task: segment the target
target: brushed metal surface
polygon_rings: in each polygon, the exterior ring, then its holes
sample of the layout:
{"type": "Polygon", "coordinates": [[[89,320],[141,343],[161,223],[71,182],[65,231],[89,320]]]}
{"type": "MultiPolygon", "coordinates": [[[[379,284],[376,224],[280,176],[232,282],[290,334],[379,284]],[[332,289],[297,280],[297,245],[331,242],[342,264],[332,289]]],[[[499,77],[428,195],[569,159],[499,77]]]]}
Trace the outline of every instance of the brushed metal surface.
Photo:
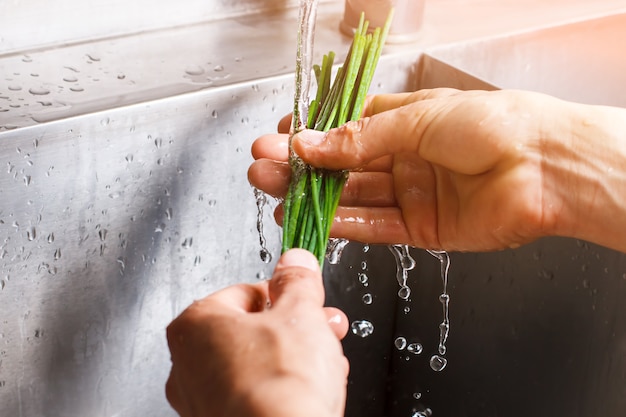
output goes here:
{"type": "MultiPolygon", "coordinates": [[[[169,360],[164,333],[165,325],[193,300],[232,283],[253,281],[271,275],[271,266],[260,262],[254,197],[245,173],[252,160],[249,151],[252,140],[261,134],[273,131],[279,118],[290,111],[293,94],[293,77],[289,75],[217,88],[0,133],[0,210],[0,414],[8,416],[173,416],[163,392],[169,360]]],[[[417,58],[410,56],[381,61],[384,76],[375,81],[374,91],[399,91],[413,88],[410,78],[417,58]]],[[[277,253],[280,239],[279,229],[272,219],[272,208],[265,215],[267,240],[272,252],[277,253]]]]}

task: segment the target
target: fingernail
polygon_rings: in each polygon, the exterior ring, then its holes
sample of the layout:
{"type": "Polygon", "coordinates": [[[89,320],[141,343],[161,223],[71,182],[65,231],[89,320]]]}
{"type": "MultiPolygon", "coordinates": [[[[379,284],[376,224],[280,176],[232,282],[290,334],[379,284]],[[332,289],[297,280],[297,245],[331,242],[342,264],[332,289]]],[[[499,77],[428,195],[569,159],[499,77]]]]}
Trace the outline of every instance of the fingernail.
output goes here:
{"type": "Polygon", "coordinates": [[[309,146],[316,146],[323,142],[326,136],[326,132],[323,132],[311,129],[307,129],[298,133],[295,137],[298,140],[309,146]]]}
{"type": "Polygon", "coordinates": [[[291,249],[283,254],[279,260],[276,267],[300,267],[308,269],[316,272],[320,270],[318,261],[314,255],[308,251],[303,249],[291,249]]]}

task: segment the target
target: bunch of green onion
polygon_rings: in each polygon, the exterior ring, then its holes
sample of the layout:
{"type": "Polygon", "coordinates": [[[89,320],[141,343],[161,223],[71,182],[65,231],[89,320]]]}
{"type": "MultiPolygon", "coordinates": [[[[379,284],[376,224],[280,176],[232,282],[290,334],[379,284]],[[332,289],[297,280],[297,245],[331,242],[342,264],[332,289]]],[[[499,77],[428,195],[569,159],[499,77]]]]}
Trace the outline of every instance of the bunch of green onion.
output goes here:
{"type": "MultiPolygon", "coordinates": [[[[323,57],[322,66],[314,65],[314,70],[318,85],[316,97],[310,102],[306,128],[323,131],[338,127],[351,120],[358,120],[361,116],[365,100],[393,17],[391,12],[383,28],[377,28],[368,34],[368,23],[362,15],[344,64],[339,68],[331,85],[332,69],[335,55],[332,51],[323,57]]],[[[284,210],[282,252],[292,248],[304,248],[313,253],[323,265],[331,227],[344,185],[348,177],[348,171],[333,171],[316,168],[304,163],[293,151],[290,143],[290,154],[289,161],[292,171],[292,176],[288,192],[283,204],[284,210]]]]}

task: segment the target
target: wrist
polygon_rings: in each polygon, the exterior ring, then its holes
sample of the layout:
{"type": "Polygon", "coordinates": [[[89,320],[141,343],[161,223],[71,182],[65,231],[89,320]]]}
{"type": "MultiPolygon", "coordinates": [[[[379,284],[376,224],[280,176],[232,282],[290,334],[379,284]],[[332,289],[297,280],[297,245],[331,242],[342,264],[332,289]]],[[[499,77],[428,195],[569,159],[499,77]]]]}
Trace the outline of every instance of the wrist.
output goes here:
{"type": "Polygon", "coordinates": [[[326,398],[305,382],[292,377],[277,380],[262,382],[255,386],[250,387],[248,391],[240,397],[236,404],[232,405],[229,415],[233,416],[266,417],[343,417],[344,405],[343,401],[338,400],[336,404],[329,404],[326,398]]]}
{"type": "Polygon", "coordinates": [[[554,221],[549,223],[547,234],[565,236],[589,241],[619,250],[626,251],[626,199],[626,147],[626,109],[561,102],[558,106],[563,106],[563,112],[557,112],[560,116],[551,121],[544,140],[542,171],[544,179],[544,213],[554,217],[554,221]]]}

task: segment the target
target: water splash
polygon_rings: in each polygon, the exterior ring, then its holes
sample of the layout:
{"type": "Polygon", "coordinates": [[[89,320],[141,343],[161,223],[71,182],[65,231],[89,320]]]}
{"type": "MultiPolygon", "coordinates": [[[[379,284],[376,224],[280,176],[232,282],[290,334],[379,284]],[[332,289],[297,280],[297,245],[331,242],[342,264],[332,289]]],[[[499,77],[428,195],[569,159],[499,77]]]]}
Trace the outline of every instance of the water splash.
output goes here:
{"type": "Polygon", "coordinates": [[[253,188],[257,209],[257,220],[256,225],[258,233],[260,246],[261,246],[260,252],[259,252],[262,262],[267,263],[271,262],[272,258],[272,254],[267,248],[267,243],[264,234],[263,218],[264,216],[264,209],[267,204],[267,197],[265,193],[257,188],[253,188]]]}
{"type": "Polygon", "coordinates": [[[327,245],[326,256],[329,263],[334,265],[339,264],[343,251],[350,241],[346,239],[336,238],[330,238],[327,245]]]}
{"type": "Polygon", "coordinates": [[[397,267],[396,275],[397,281],[400,287],[398,294],[399,297],[404,300],[408,300],[412,290],[407,286],[408,274],[409,271],[415,268],[415,261],[409,253],[409,249],[407,245],[391,245],[388,246],[396,261],[396,269],[397,267]]]}

